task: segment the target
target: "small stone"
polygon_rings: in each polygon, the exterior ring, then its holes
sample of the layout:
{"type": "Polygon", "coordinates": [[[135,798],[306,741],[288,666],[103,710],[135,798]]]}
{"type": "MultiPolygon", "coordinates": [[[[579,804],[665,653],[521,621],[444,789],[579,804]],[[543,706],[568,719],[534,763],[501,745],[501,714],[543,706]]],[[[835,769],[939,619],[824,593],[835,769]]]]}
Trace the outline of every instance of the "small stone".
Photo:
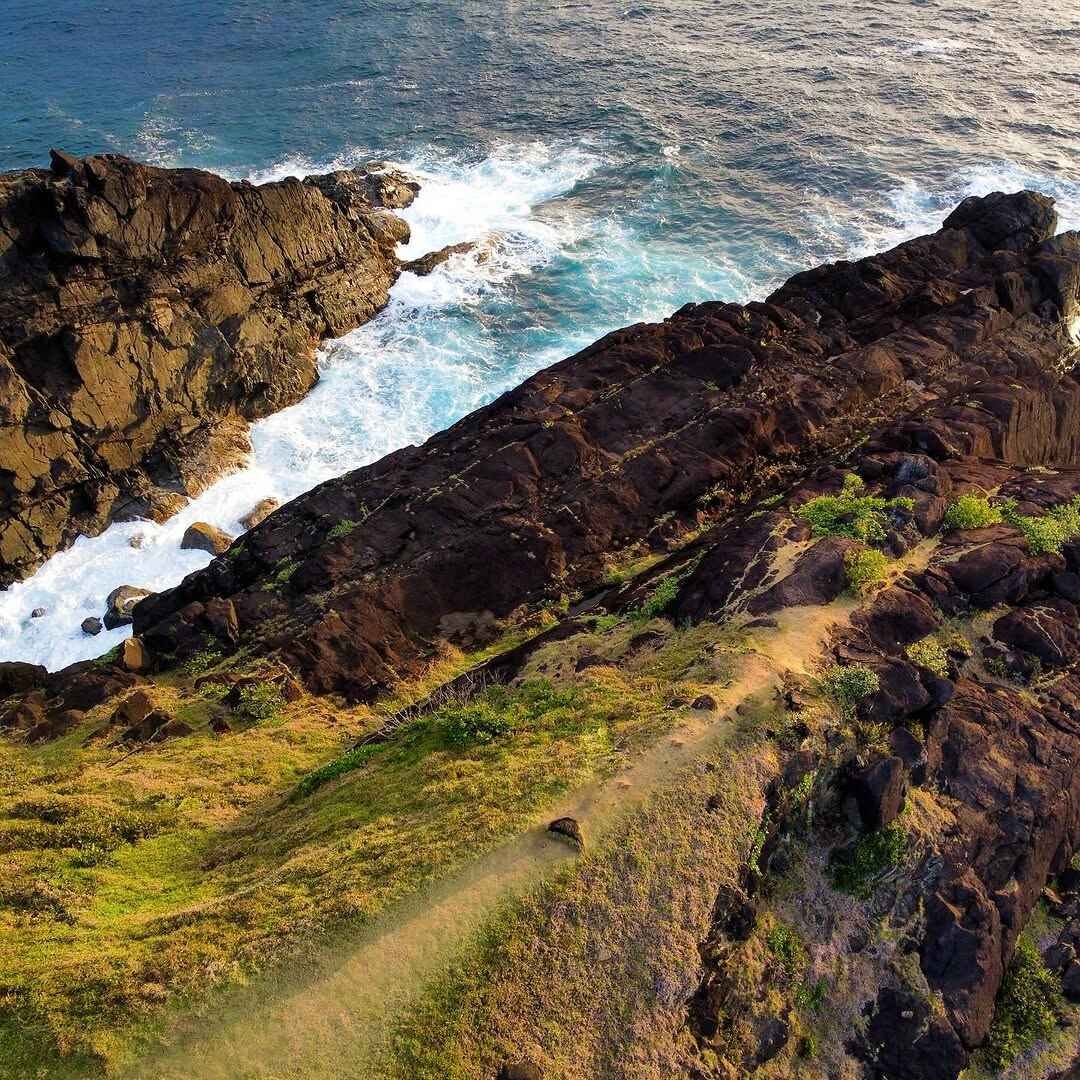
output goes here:
{"type": "Polygon", "coordinates": [[[579,824],[573,817],[563,817],[553,820],[548,827],[548,831],[563,836],[576,843],[579,847],[583,847],[583,840],[579,824]]]}
{"type": "Polygon", "coordinates": [[[697,710],[703,710],[714,711],[717,707],[717,702],[711,695],[703,694],[695,698],[691,703],[691,708],[697,710]]]}
{"type": "Polygon", "coordinates": [[[102,631],[102,620],[96,617],[88,617],[81,622],[81,629],[85,635],[95,636],[102,631]]]}
{"type": "Polygon", "coordinates": [[[43,607],[38,607],[33,609],[30,616],[31,618],[35,619],[43,617],[47,614],[47,610],[43,607]]]}

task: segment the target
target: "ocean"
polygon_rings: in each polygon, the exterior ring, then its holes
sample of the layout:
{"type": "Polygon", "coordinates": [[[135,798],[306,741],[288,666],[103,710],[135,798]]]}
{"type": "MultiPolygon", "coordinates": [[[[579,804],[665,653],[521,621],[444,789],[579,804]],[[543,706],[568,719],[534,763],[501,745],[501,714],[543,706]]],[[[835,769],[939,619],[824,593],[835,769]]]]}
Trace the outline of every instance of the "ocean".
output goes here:
{"type": "Polygon", "coordinates": [[[267,494],[283,499],[404,445],[421,441],[534,372],[623,324],[663,318],[688,301],[758,299],[798,269],[878,250],[934,228],[965,195],[1030,187],[1056,197],[1062,228],[1080,228],[1080,6],[941,1],[858,3],[687,0],[678,3],[354,2],[262,0],[147,2],[7,0],[0,53],[0,169],[46,165],[50,145],[76,153],[114,151],[162,165],[189,165],[259,181],[387,158],[419,174],[425,188],[405,215],[414,229],[408,257],[461,240],[481,240],[485,257],[458,257],[426,279],[404,274],[380,317],[321,350],[321,381],[304,401],[254,426],[250,467],[220,481],[165,525],[124,522],[55,556],[31,578],[0,594],[0,657],[60,666],[107,651],[129,632],[123,628],[87,638],[78,627],[120,583],[163,589],[209,561],[208,554],[179,551],[181,533],[195,519],[238,532],[238,519],[267,494]]]}

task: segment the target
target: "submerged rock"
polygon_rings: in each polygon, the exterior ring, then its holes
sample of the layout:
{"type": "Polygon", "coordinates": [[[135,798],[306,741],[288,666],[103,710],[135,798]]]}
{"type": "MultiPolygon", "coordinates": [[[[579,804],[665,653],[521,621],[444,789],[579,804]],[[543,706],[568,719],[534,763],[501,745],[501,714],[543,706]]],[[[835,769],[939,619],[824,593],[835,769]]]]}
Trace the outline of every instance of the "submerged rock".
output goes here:
{"type": "Polygon", "coordinates": [[[275,498],[269,497],[259,501],[248,513],[239,519],[241,524],[245,531],[253,528],[262,523],[281,503],[275,498]]]}

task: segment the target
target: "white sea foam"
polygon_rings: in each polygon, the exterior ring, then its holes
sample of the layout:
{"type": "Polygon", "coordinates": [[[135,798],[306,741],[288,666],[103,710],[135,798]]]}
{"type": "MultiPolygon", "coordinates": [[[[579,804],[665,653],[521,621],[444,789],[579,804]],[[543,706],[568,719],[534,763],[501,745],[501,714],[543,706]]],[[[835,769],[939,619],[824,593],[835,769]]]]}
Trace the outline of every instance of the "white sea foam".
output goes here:
{"type": "MultiPolygon", "coordinates": [[[[498,148],[482,161],[439,166],[433,153],[405,165],[423,178],[423,192],[404,214],[414,233],[406,254],[419,253],[466,240],[481,240],[478,252],[454,258],[426,278],[404,274],[393,290],[390,305],[369,324],[324,347],[320,355],[320,382],[303,401],[252,426],[253,453],[247,469],[220,480],[167,523],[136,522],[113,525],[97,538],[83,538],[48,561],[33,577],[0,594],[0,658],[32,660],[54,669],[102,653],[129,633],[124,627],[89,638],[79,630],[83,618],[102,615],[106,593],[123,583],[159,591],[209,562],[209,555],[178,548],[184,531],[195,520],[207,521],[235,534],[240,531],[239,519],[262,497],[291,498],[317,484],[443,428],[519,376],[512,367],[496,370],[484,319],[470,316],[470,310],[497,299],[516,280],[554,257],[580,235],[581,224],[570,214],[538,216],[537,209],[595,171],[601,159],[585,148],[533,146],[498,148]],[[136,551],[129,543],[137,534],[142,543],[136,551]],[[36,608],[45,608],[44,617],[30,618],[36,608]]],[[[255,179],[322,171],[351,163],[347,159],[317,166],[301,161],[285,162],[255,179]]]]}
{"type": "Polygon", "coordinates": [[[939,55],[964,51],[970,47],[966,42],[953,38],[932,38],[919,41],[908,46],[903,51],[908,55],[939,55]]]}

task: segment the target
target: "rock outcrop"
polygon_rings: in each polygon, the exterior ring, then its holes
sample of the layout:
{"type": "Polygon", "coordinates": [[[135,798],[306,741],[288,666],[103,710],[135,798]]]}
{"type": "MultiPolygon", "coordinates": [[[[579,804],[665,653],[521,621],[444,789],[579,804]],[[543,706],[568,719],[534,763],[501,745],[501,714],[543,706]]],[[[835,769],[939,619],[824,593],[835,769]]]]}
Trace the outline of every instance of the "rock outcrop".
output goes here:
{"type": "Polygon", "coordinates": [[[324,337],[339,335],[370,319],[385,303],[399,266],[394,247],[408,238],[408,226],[390,210],[409,204],[419,185],[385,166],[254,186],[190,169],[156,169],[112,154],[78,159],[54,150],[52,168],[0,175],[0,587],[18,579],[81,533],[96,534],[111,520],[139,516],[166,518],[247,453],[246,423],[299,400],[316,381],[315,346],[324,337]]]}
{"type": "MultiPolygon", "coordinates": [[[[209,605],[230,605],[244,646],[282,657],[312,689],[368,699],[428,660],[435,640],[461,626],[489,628],[522,604],[598,584],[614,551],[645,538],[662,543],[859,438],[882,419],[904,418],[887,437],[891,451],[991,455],[1033,463],[1080,461],[1080,383],[1058,371],[1077,306],[1080,240],[1074,233],[1052,238],[1056,217],[1049,198],[1023,193],[966,201],[941,231],[856,263],[841,263],[796,276],[765,303],[689,305],[661,324],[629,326],[548,369],[433,439],[322,485],[279,510],[247,536],[243,548],[139,606],[135,626],[153,655],[168,660],[206,647],[209,605]],[[935,420],[918,418],[927,402],[954,402],[935,420]]],[[[838,587],[837,559],[806,570],[805,588],[817,594],[838,587]]],[[[914,512],[927,521],[944,512],[943,496],[920,487],[914,512]]],[[[723,574],[707,588],[723,589],[723,574]]]]}

